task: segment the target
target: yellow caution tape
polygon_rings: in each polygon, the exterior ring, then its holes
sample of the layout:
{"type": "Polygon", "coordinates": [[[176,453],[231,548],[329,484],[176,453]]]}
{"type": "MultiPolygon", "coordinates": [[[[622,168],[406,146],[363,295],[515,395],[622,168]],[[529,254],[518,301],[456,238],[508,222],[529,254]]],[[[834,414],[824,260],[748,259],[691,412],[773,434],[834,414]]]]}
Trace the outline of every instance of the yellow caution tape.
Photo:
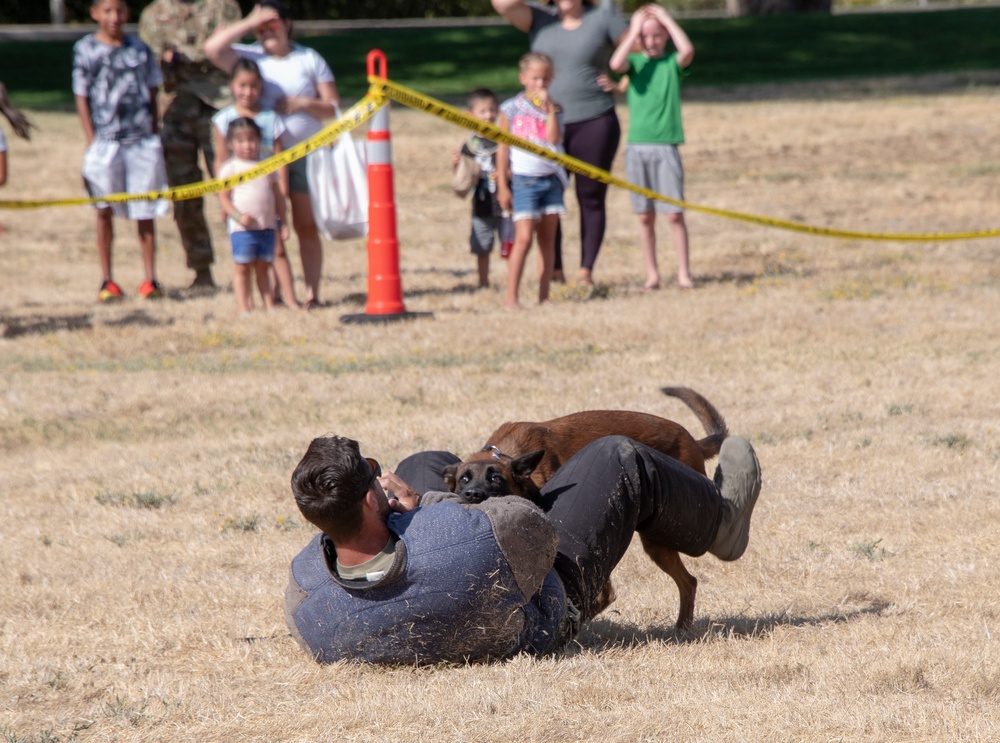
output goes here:
{"type": "Polygon", "coordinates": [[[698,205],[676,200],[644,188],[631,184],[585,162],[567,155],[554,153],[546,148],[524,140],[485,122],[481,121],[454,107],[384,78],[369,76],[370,94],[381,95],[414,109],[423,111],[462,127],[472,130],[490,140],[519,148],[561,164],[568,170],[604,183],[620,187],[648,198],[664,202],[693,211],[770,227],[822,236],[871,240],[920,242],[963,240],[1000,236],[1000,229],[945,233],[884,233],[843,230],[819,227],[768,217],[698,205]]]}
{"type": "Polygon", "coordinates": [[[218,179],[142,194],[117,194],[96,198],[45,200],[0,200],[0,209],[18,209],[166,199],[174,201],[190,199],[231,189],[238,184],[267,174],[335,141],[344,133],[364,123],[390,99],[414,109],[423,111],[479,134],[490,140],[519,148],[560,164],[571,172],[688,210],[769,227],[821,236],[870,240],[920,242],[966,240],[1000,236],[1000,229],[942,233],[880,233],[823,228],[785,220],[684,202],[632,184],[576,158],[557,153],[506,132],[489,123],[481,121],[454,107],[384,78],[369,76],[369,92],[339,119],[311,138],[262,162],[255,168],[225,179],[218,179]]]}
{"type": "Polygon", "coordinates": [[[0,200],[0,208],[19,209],[104,203],[110,204],[137,201],[152,201],[163,199],[174,201],[191,199],[231,189],[239,184],[271,173],[279,168],[304,157],[311,152],[335,142],[341,135],[363,124],[380,108],[389,101],[383,96],[370,92],[337,120],[309,139],[260,162],[257,166],[239,174],[222,179],[217,179],[141,194],[116,194],[93,198],[12,201],[0,200]]]}

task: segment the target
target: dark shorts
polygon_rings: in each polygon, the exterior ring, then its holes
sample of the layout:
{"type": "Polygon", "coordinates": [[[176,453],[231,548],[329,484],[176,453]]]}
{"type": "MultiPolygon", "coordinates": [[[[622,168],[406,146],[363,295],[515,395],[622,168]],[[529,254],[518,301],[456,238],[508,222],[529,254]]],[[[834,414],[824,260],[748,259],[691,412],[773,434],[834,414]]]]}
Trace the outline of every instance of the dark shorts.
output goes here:
{"type": "Polygon", "coordinates": [[[307,174],[307,158],[303,157],[298,160],[294,161],[287,166],[289,181],[289,189],[290,193],[308,193],[310,192],[307,174]]]}

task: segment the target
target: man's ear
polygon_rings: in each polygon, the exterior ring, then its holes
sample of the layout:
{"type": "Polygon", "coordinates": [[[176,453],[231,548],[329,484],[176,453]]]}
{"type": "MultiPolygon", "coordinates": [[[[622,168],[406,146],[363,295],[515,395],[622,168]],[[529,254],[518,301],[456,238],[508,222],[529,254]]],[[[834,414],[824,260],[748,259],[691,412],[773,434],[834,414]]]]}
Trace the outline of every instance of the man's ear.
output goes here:
{"type": "Polygon", "coordinates": [[[363,503],[363,507],[371,510],[377,513],[379,509],[379,503],[373,493],[373,489],[369,489],[366,494],[362,502],[363,503]]]}

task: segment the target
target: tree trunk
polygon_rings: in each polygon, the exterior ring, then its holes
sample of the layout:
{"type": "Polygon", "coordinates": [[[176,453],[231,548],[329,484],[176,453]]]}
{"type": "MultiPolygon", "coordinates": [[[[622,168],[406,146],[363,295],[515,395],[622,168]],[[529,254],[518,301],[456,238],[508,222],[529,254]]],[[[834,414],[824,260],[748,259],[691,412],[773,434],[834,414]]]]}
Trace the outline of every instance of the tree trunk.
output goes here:
{"type": "Polygon", "coordinates": [[[774,15],[788,13],[813,12],[831,13],[832,0],[726,0],[727,12],[730,16],[765,15],[774,15]]]}

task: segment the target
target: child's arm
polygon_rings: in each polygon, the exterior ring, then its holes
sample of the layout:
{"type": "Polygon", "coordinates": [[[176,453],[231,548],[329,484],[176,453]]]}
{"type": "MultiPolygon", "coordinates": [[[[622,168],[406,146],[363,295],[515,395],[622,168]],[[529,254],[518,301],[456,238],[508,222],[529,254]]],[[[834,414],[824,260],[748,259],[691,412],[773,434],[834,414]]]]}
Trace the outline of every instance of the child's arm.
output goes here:
{"type": "MultiPolygon", "coordinates": [[[[219,198],[222,210],[226,216],[232,218],[243,227],[246,229],[257,229],[256,225],[256,221],[252,215],[239,212],[232,200],[232,190],[225,190],[218,193],[219,198]]],[[[220,172],[219,176],[224,177],[233,173],[224,174],[220,172]]]]}
{"type": "Polygon", "coordinates": [[[559,118],[561,112],[561,108],[551,100],[548,89],[543,88],[535,91],[533,103],[540,109],[546,113],[546,141],[550,144],[558,144],[561,140],[562,136],[559,118]]]}
{"type": "Polygon", "coordinates": [[[649,6],[643,6],[633,13],[627,30],[620,40],[608,63],[610,70],[619,73],[627,72],[629,68],[628,57],[631,53],[640,35],[642,25],[650,16],[649,6]]]}
{"type": "Polygon", "coordinates": [[[225,218],[232,218],[236,219],[238,212],[232,202],[232,190],[227,190],[218,192],[218,196],[223,213],[225,218]]]}
{"type": "Polygon", "coordinates": [[[221,170],[222,166],[230,157],[229,153],[228,144],[225,138],[215,125],[216,124],[212,123],[213,138],[214,160],[212,171],[217,178],[221,170]]]}
{"type": "Polygon", "coordinates": [[[667,30],[676,49],[678,65],[682,68],[686,68],[692,63],[694,56],[694,47],[688,36],[672,17],[666,9],[658,5],[647,6],[652,17],[661,23],[667,30]]]}
{"type": "MultiPolygon", "coordinates": [[[[497,201],[503,211],[512,211],[512,195],[510,187],[510,146],[499,142],[496,157],[497,191],[497,201]]],[[[504,113],[499,113],[496,125],[502,131],[509,132],[509,123],[504,113]]]]}
{"type": "Polygon", "coordinates": [[[562,141],[561,112],[561,108],[553,102],[549,100],[548,107],[548,113],[546,127],[547,140],[550,144],[557,145],[562,141]]]}
{"type": "MultiPolygon", "coordinates": [[[[289,175],[287,166],[283,166],[278,169],[278,182],[283,198],[287,198],[289,194],[289,175]]],[[[276,155],[284,150],[277,136],[273,141],[273,153],[276,155]]],[[[282,222],[286,222],[283,217],[282,222]]]]}
{"type": "Polygon", "coordinates": [[[287,217],[287,209],[285,197],[282,191],[279,177],[272,179],[272,189],[275,201],[276,212],[277,216],[280,221],[280,228],[279,233],[282,240],[288,240],[290,235],[287,217]]]}
{"type": "Polygon", "coordinates": [[[86,143],[88,148],[93,141],[95,136],[88,97],[76,95],[75,100],[77,113],[84,133],[86,143]]]}

